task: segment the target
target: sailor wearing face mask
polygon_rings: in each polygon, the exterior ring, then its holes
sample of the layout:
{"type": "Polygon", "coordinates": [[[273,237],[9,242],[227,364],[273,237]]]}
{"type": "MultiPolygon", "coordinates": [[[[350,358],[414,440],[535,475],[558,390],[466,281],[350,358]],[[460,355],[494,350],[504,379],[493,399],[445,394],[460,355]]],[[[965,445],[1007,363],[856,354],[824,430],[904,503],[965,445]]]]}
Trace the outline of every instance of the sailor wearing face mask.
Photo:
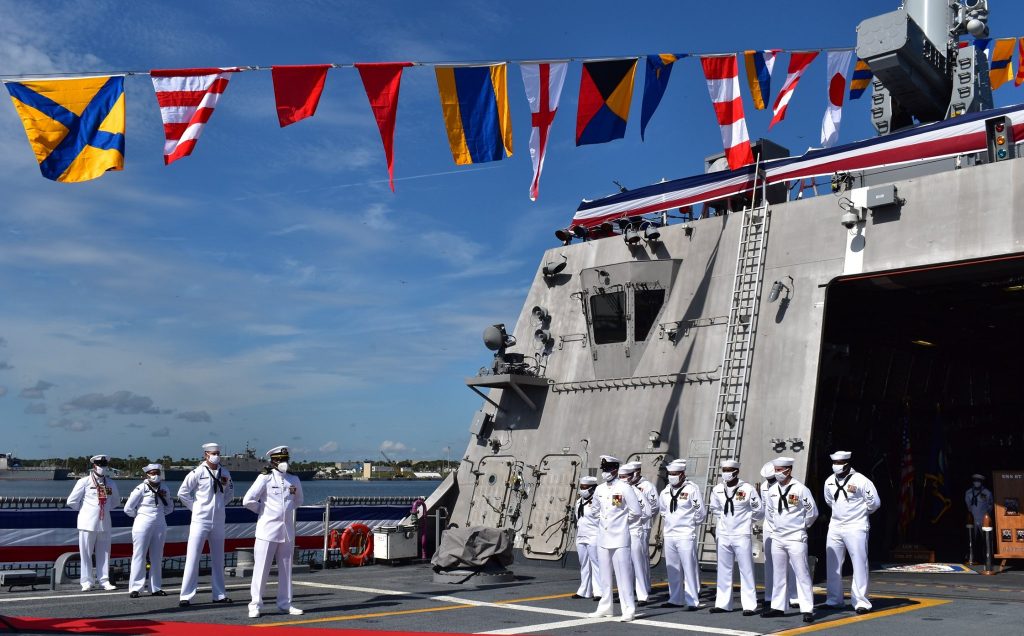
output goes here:
{"type": "Polygon", "coordinates": [[[668,601],[660,607],[686,607],[687,612],[697,610],[699,605],[699,576],[697,556],[697,531],[706,515],[700,490],[693,482],[686,480],[686,461],[674,460],[667,466],[668,486],[660,493],[659,512],[663,519],[663,534],[670,595],[668,601]]]}
{"type": "Polygon", "coordinates": [[[91,457],[92,467],[88,475],[78,480],[67,500],[67,505],[74,510],[78,511],[77,522],[81,563],[80,583],[83,591],[89,591],[97,583],[105,590],[113,590],[117,587],[109,582],[109,562],[112,526],[110,511],[119,505],[120,497],[115,481],[107,476],[109,456],[101,454],[91,457]],[[95,574],[92,566],[95,558],[95,574]]]}
{"type": "Polygon", "coordinates": [[[187,474],[178,491],[178,499],[192,512],[186,559],[180,593],[179,606],[186,607],[197,592],[199,563],[204,543],[209,543],[213,603],[231,603],[232,601],[226,594],[224,579],[224,553],[225,507],[234,496],[233,483],[229,470],[219,466],[221,449],[217,443],[203,444],[204,460],[200,465],[187,474]]]}
{"type": "Polygon", "coordinates": [[[278,446],[266,452],[272,468],[259,476],[244,496],[243,505],[258,515],[255,537],[254,554],[255,561],[251,585],[251,601],[249,605],[249,618],[259,618],[263,604],[263,594],[272,560],[276,560],[279,574],[276,602],[279,611],[294,615],[301,615],[304,611],[292,605],[291,576],[295,539],[295,510],[303,504],[303,492],[299,478],[288,472],[289,449],[285,446],[278,446]]]}
{"type": "Polygon", "coordinates": [[[741,603],[744,616],[753,616],[757,609],[757,601],[752,558],[752,521],[763,518],[764,510],[760,496],[754,486],[739,479],[739,462],[735,460],[721,460],[722,481],[713,488],[708,509],[717,517],[716,533],[717,553],[717,592],[715,606],[709,612],[718,613],[731,611],[733,592],[733,567],[734,561],[739,570],[741,589],[741,603]]]}
{"type": "Polygon", "coordinates": [[[599,519],[593,497],[598,481],[594,476],[582,476],[579,481],[579,496],[573,510],[573,519],[576,526],[576,545],[580,568],[581,584],[572,599],[593,598],[597,601],[602,595],[597,543],[599,519]]]}
{"type": "Polygon", "coordinates": [[[768,499],[765,503],[766,515],[771,521],[774,535],[772,543],[773,581],[771,608],[764,611],[762,616],[766,618],[782,616],[792,591],[787,589],[786,567],[792,567],[796,580],[796,591],[804,622],[814,622],[812,583],[807,560],[807,530],[817,518],[818,512],[815,501],[809,489],[792,477],[794,458],[780,457],[772,461],[775,468],[776,484],[768,489],[768,499]]]}
{"type": "Polygon", "coordinates": [[[974,520],[974,532],[980,536],[984,515],[993,512],[994,497],[992,493],[989,489],[984,487],[984,476],[980,474],[974,474],[972,477],[972,487],[967,490],[965,494],[965,501],[967,508],[974,520]]]}
{"type": "Polygon", "coordinates": [[[641,516],[642,511],[633,487],[617,478],[620,462],[616,457],[601,455],[601,471],[604,482],[596,487],[594,498],[599,520],[598,549],[602,595],[596,611],[587,616],[594,618],[613,616],[612,607],[613,574],[617,586],[622,615],[621,620],[625,622],[631,621],[635,618],[634,577],[630,552],[630,523],[641,516]]]}
{"type": "MultiPolygon", "coordinates": [[[[774,533],[773,522],[766,513],[763,523],[764,584],[764,600],[763,605],[766,610],[771,603],[773,580],[773,560],[771,554],[771,549],[774,533]]],[[[772,462],[766,462],[762,468],[760,474],[763,480],[760,484],[759,491],[763,505],[767,506],[768,496],[768,491],[775,483],[775,469],[772,462]]],[[[787,564],[787,588],[791,604],[796,605],[794,594],[796,589],[795,576],[792,569],[787,564]]]]}
{"type": "Polygon", "coordinates": [[[636,582],[635,589],[638,606],[646,606],[651,589],[650,582],[649,538],[653,519],[658,513],[658,493],[652,483],[641,476],[641,462],[629,462],[620,469],[620,476],[634,488],[642,511],[640,518],[630,524],[631,544],[631,558],[636,582]]]}
{"type": "Polygon", "coordinates": [[[826,543],[827,597],[826,605],[835,608],[843,607],[842,566],[848,551],[853,569],[853,578],[851,588],[851,599],[857,615],[868,613],[872,606],[867,596],[868,580],[868,549],[869,515],[879,509],[880,501],[874,484],[865,476],[855,471],[850,463],[852,454],[847,451],[838,451],[830,455],[834,474],[825,480],[824,497],[832,512],[826,543]]]}
{"type": "Polygon", "coordinates": [[[131,492],[124,507],[126,515],[134,518],[132,533],[133,550],[129,582],[129,598],[138,598],[145,585],[147,554],[150,562],[150,593],[155,596],[167,596],[162,589],[162,561],[167,527],[165,517],[174,510],[174,499],[161,484],[162,464],[152,463],[143,468],[146,479],[131,492]]]}

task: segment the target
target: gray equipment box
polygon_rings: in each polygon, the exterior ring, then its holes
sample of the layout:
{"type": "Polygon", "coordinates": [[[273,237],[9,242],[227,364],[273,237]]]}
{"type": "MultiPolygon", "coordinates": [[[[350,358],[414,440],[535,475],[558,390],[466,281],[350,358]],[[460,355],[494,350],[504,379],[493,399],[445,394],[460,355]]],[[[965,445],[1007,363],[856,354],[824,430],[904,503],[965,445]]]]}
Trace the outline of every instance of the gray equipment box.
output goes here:
{"type": "Polygon", "coordinates": [[[398,525],[396,526],[381,526],[374,529],[374,544],[373,553],[375,561],[389,561],[394,562],[405,559],[415,559],[418,554],[418,533],[416,525],[398,525]]]}

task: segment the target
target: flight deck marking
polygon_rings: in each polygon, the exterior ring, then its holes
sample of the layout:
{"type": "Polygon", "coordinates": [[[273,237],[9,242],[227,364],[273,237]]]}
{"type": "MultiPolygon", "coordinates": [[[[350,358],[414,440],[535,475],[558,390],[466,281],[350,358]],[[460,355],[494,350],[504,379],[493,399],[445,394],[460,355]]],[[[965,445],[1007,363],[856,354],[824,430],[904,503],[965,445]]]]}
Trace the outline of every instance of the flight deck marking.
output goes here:
{"type": "MultiPolygon", "coordinates": [[[[52,594],[44,596],[23,597],[11,598],[0,598],[0,603],[11,603],[25,601],[63,599],[89,597],[100,598],[114,596],[120,594],[124,594],[127,588],[120,588],[116,590],[107,591],[97,590],[90,592],[83,592],[64,594],[52,594]]],[[[231,585],[226,585],[224,589],[251,589],[251,584],[233,584],[231,585]]],[[[171,595],[170,593],[175,591],[180,592],[180,587],[162,588],[171,595]]],[[[197,593],[201,591],[210,591],[211,587],[201,587],[197,589],[197,593]]],[[[277,585],[277,581],[268,581],[268,585],[277,585]]],[[[198,600],[196,604],[201,603],[198,600]]]]}
{"type": "MultiPolygon", "coordinates": [[[[783,635],[788,636],[812,632],[875,619],[947,604],[952,602],[951,600],[918,598],[910,598],[906,600],[915,602],[915,604],[885,610],[875,611],[862,615],[857,615],[834,620],[823,621],[809,626],[772,632],[773,635],[783,635]]],[[[875,598],[892,598],[876,596],[875,598]]]]}

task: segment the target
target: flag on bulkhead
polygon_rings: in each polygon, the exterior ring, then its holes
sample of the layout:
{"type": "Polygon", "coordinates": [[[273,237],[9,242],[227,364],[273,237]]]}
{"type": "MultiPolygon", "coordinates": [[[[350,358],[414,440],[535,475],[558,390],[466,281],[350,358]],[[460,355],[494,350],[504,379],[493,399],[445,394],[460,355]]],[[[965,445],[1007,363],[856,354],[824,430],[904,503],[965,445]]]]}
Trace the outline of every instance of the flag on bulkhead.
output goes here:
{"type": "Polygon", "coordinates": [[[533,173],[530,189],[530,200],[535,201],[539,195],[539,181],[547,151],[550,129],[557,111],[567,69],[567,62],[557,63],[525,63],[520,65],[524,86],[531,112],[531,135],[529,144],[533,173]]]}
{"type": "Polygon", "coordinates": [[[784,119],[787,107],[803,74],[812,61],[817,57],[818,52],[795,52],[791,53],[785,82],[776,99],[773,109],[773,118],[769,125],[769,129],[784,119]]]}
{"type": "Polygon", "coordinates": [[[738,77],[738,61],[736,55],[702,57],[701,61],[711,99],[719,126],[726,158],[730,169],[736,169],[753,162],[753,157],[744,115],[738,77]]]}
{"type": "Polygon", "coordinates": [[[849,98],[851,100],[859,99],[863,94],[870,83],[873,75],[867,63],[863,60],[858,58],[856,62],[850,85],[849,98]]]}
{"type": "Polygon", "coordinates": [[[645,81],[642,105],[641,120],[641,139],[644,140],[646,127],[660,103],[668,84],[674,63],[689,54],[663,54],[647,56],[646,61],[645,81]]]}
{"type": "Polygon", "coordinates": [[[316,65],[272,66],[271,70],[277,110],[280,126],[283,127],[314,115],[325,84],[326,77],[330,64],[316,65]]]}
{"type": "Polygon", "coordinates": [[[822,123],[821,136],[821,147],[826,148],[831,147],[838,141],[842,112],[843,103],[846,92],[846,77],[853,54],[853,50],[827,51],[827,76],[828,102],[822,123]]]}
{"type": "Polygon", "coordinates": [[[123,76],[4,82],[44,177],[59,182],[81,182],[97,178],[108,170],[123,170],[125,146],[125,100],[123,76]]]}
{"type": "Polygon", "coordinates": [[[751,50],[745,51],[744,56],[746,73],[748,84],[754,104],[756,110],[764,110],[770,97],[770,82],[775,60],[779,50],[773,49],[764,51],[751,50]]]}
{"type": "Polygon", "coordinates": [[[410,61],[395,63],[358,63],[354,65],[359,73],[372,110],[379,129],[385,154],[390,188],[394,193],[393,172],[393,141],[401,78],[403,69],[412,65],[410,61]]]}
{"type": "Polygon", "coordinates": [[[1020,86],[1024,81],[1024,37],[1020,37],[1018,44],[1018,68],[1014,82],[1015,86],[1020,86]]]}
{"type": "Polygon", "coordinates": [[[992,51],[990,65],[990,81],[992,90],[996,90],[1005,83],[1013,79],[1014,74],[1013,71],[1012,58],[1017,38],[1001,38],[996,40],[992,51]]]}
{"type": "Polygon", "coordinates": [[[231,73],[242,70],[236,67],[223,68],[210,68],[155,70],[150,72],[160,110],[165,132],[164,161],[166,165],[191,154],[206,124],[212,116],[220,97],[227,87],[231,73]]]}
{"type": "Polygon", "coordinates": [[[599,144],[624,137],[632,96],[637,58],[584,62],[582,72],[578,103],[576,134],[576,145],[599,144]]]}
{"type": "Polygon", "coordinates": [[[507,65],[502,63],[493,65],[457,67],[439,65],[435,70],[445,123],[452,153],[456,164],[461,165],[501,160],[503,151],[508,156],[512,155],[512,131],[507,89],[507,65]]]}

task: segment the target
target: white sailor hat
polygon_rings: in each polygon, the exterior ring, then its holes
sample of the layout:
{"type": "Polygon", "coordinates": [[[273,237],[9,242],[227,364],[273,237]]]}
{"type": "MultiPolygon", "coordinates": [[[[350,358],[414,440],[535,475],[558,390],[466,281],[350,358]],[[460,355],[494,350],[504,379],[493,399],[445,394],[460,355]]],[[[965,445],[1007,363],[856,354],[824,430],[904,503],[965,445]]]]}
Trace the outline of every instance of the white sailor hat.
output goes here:
{"type": "Polygon", "coordinates": [[[848,451],[837,451],[829,455],[831,460],[835,461],[850,460],[852,456],[852,453],[848,451]]]}
{"type": "Polygon", "coordinates": [[[615,457],[608,455],[601,455],[600,458],[601,462],[606,463],[615,464],[619,464],[621,463],[619,459],[615,457]]]}
{"type": "Polygon", "coordinates": [[[152,471],[162,471],[162,465],[158,463],[150,463],[142,468],[142,473],[148,473],[152,471]]]}
{"type": "Polygon", "coordinates": [[[629,462],[628,463],[621,465],[618,471],[620,475],[626,475],[631,474],[637,471],[639,467],[639,462],[629,462]]]}
{"type": "Polygon", "coordinates": [[[773,462],[769,461],[763,465],[760,472],[760,476],[765,479],[769,478],[774,477],[774,466],[773,462]]]}
{"type": "Polygon", "coordinates": [[[971,477],[974,479],[983,480],[985,479],[984,475],[978,474],[973,474],[971,477]]]}
{"type": "Polygon", "coordinates": [[[681,459],[676,459],[669,463],[666,468],[667,472],[685,472],[687,464],[685,460],[681,459]]]}
{"type": "Polygon", "coordinates": [[[791,468],[795,462],[794,458],[788,457],[779,457],[772,461],[773,467],[783,467],[781,468],[789,467],[791,468]]]}
{"type": "Polygon", "coordinates": [[[271,449],[266,452],[266,457],[272,457],[275,455],[289,455],[289,450],[287,446],[281,445],[283,446],[278,446],[271,449]]]}
{"type": "Polygon", "coordinates": [[[579,483],[581,485],[589,486],[590,485],[597,485],[598,481],[596,477],[592,476],[586,475],[580,478],[579,483]]]}
{"type": "Polygon", "coordinates": [[[209,442],[211,443],[206,443],[202,445],[202,450],[205,452],[218,452],[221,450],[219,444],[215,442],[209,442]]]}
{"type": "Polygon", "coordinates": [[[99,454],[91,457],[90,461],[95,464],[100,461],[109,462],[109,456],[105,454],[99,454]]]}
{"type": "Polygon", "coordinates": [[[740,463],[738,460],[730,459],[725,459],[720,461],[720,468],[739,469],[740,467],[740,463]]]}

